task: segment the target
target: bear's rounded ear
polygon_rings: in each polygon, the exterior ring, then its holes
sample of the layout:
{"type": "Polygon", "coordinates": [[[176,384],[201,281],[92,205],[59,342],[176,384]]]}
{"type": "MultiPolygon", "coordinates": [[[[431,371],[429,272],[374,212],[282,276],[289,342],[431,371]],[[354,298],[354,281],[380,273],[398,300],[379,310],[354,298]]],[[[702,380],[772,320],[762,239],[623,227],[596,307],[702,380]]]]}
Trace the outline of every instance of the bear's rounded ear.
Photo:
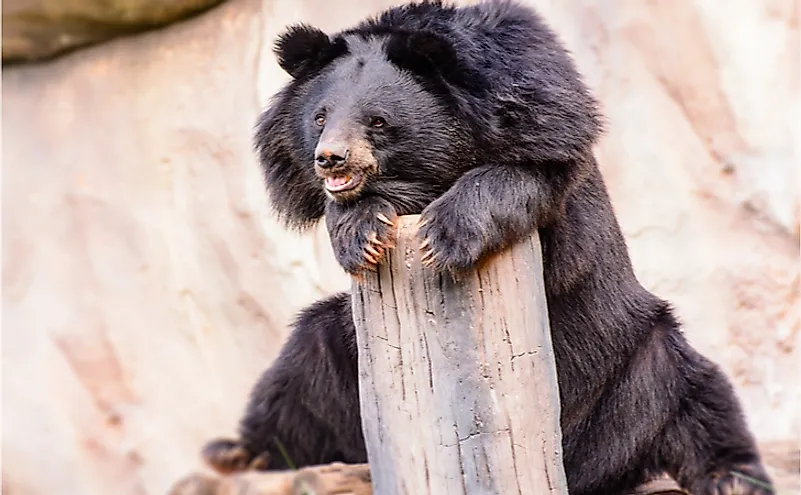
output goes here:
{"type": "Polygon", "coordinates": [[[276,40],[274,50],[279,66],[295,79],[318,71],[335,59],[347,52],[347,44],[341,37],[333,41],[321,30],[305,24],[298,24],[289,27],[276,40]]]}
{"type": "Polygon", "coordinates": [[[435,33],[423,31],[408,33],[396,33],[391,36],[387,44],[386,51],[388,59],[393,63],[414,73],[430,77],[439,76],[449,82],[458,86],[469,86],[475,84],[481,76],[469,68],[458,55],[456,49],[450,41],[435,33]]]}

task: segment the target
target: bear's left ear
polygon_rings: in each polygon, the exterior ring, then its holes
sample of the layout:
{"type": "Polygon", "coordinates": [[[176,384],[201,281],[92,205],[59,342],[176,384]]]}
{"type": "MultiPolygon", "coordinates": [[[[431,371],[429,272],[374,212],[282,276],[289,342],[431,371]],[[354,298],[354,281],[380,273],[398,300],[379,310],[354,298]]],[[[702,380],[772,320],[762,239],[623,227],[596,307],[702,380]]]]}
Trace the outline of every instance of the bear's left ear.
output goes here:
{"type": "Polygon", "coordinates": [[[391,36],[387,44],[386,51],[389,60],[398,66],[425,77],[432,77],[439,76],[452,84],[466,88],[473,88],[483,79],[480,74],[470,68],[458,55],[454,46],[446,38],[431,32],[420,31],[411,33],[396,33],[391,36]]]}
{"type": "Polygon", "coordinates": [[[279,36],[275,44],[274,52],[281,68],[294,78],[302,77],[318,71],[338,57],[347,53],[348,49],[345,39],[339,38],[333,41],[321,30],[304,24],[297,24],[290,27],[279,36]]]}

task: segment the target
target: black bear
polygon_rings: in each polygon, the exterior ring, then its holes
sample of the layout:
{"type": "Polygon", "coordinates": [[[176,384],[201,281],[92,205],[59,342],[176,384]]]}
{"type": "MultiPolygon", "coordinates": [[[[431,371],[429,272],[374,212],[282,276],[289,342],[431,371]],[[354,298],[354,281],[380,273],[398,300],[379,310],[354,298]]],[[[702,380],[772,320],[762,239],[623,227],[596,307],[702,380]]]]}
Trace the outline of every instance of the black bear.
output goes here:
{"type": "MultiPolygon", "coordinates": [[[[325,217],[337,261],[352,275],[375,267],[391,244],[397,215],[421,214],[420,240],[429,269],[459,273],[538,228],[542,244],[545,282],[561,396],[564,464],[571,495],[619,495],[665,471],[694,494],[769,494],[769,481],[731,385],[718,367],[694,350],[685,339],[668,303],[643,288],[635,277],[625,243],[592,150],[601,133],[602,119],[598,106],[558,38],[534,11],[509,1],[489,1],[459,8],[432,1],[394,7],[349,29],[330,36],[308,25],[292,26],[280,36],[274,48],[280,65],[292,78],[259,119],[255,140],[272,204],[288,226],[302,229],[325,217]]],[[[316,303],[301,313],[279,357],[256,384],[240,427],[240,440],[213,440],[203,449],[206,460],[222,472],[246,468],[273,469],[333,462],[367,462],[360,418],[355,331],[347,292],[316,303]]]]}

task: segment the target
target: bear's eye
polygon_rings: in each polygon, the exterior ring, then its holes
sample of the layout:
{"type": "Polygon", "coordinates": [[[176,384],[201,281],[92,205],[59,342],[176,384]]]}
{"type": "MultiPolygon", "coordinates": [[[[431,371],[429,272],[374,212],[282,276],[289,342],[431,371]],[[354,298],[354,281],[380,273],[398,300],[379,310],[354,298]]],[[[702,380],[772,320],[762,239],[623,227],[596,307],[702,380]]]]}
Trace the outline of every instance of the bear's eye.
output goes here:
{"type": "Polygon", "coordinates": [[[375,116],[377,117],[371,117],[370,122],[370,126],[374,128],[382,128],[386,126],[386,122],[384,118],[375,116]]]}
{"type": "Polygon", "coordinates": [[[314,120],[317,125],[321,127],[325,125],[326,121],[325,116],[322,114],[317,114],[314,120]]]}

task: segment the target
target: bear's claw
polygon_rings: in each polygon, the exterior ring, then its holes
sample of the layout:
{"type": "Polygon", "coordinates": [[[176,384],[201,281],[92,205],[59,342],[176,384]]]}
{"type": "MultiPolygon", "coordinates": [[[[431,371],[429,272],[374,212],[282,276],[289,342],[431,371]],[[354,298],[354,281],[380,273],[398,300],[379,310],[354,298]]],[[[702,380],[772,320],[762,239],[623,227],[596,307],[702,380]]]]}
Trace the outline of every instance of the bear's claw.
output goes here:
{"type": "Polygon", "coordinates": [[[202,452],[202,457],[209,466],[220,473],[225,474],[242,471],[247,469],[253,459],[253,455],[237,441],[225,439],[219,439],[210,442],[205,446],[202,452]]]}
{"type": "Polygon", "coordinates": [[[393,227],[396,225],[390,219],[386,217],[383,213],[380,212],[376,214],[376,215],[379,220],[389,226],[393,227]]]}
{"type": "Polygon", "coordinates": [[[728,470],[723,470],[713,474],[708,484],[705,492],[709,495],[770,495],[775,493],[773,488],[770,483],[762,480],[768,478],[759,464],[754,465],[741,465],[735,466],[728,470]]]}

